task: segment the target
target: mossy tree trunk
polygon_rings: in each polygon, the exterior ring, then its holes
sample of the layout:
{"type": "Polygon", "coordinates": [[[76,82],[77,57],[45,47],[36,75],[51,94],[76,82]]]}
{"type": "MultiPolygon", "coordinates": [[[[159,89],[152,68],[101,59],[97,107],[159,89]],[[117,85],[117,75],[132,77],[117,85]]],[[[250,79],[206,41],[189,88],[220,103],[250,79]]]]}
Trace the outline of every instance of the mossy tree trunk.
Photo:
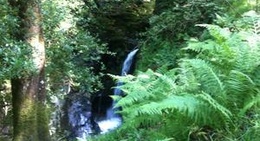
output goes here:
{"type": "Polygon", "coordinates": [[[39,4],[40,4],[40,0],[9,0],[11,7],[18,9],[18,15],[20,19],[20,27],[19,31],[15,36],[17,40],[21,40],[27,43],[31,47],[32,51],[32,61],[34,65],[35,72],[30,75],[26,76],[22,76],[18,78],[14,78],[11,80],[13,101],[13,112],[14,126],[13,141],[50,141],[50,138],[48,130],[48,119],[46,113],[46,109],[44,104],[45,98],[45,81],[44,76],[45,54],[44,40],[43,39],[41,24],[41,16],[39,4]]]}

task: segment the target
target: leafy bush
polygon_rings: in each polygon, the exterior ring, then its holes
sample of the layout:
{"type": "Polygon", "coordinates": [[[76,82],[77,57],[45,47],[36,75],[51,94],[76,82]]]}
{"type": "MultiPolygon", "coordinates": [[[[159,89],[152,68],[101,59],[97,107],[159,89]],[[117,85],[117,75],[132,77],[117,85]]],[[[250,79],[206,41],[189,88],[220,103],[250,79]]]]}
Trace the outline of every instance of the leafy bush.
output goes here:
{"type": "Polygon", "coordinates": [[[100,60],[101,54],[105,54],[107,53],[105,44],[101,44],[98,40],[93,37],[86,31],[81,28],[76,26],[77,17],[72,17],[75,16],[71,14],[71,7],[76,5],[68,1],[64,4],[60,4],[59,1],[46,1],[42,4],[43,10],[43,15],[44,21],[43,25],[45,33],[46,46],[47,50],[47,76],[49,81],[50,91],[52,93],[56,93],[61,91],[66,93],[65,88],[72,87],[76,90],[82,90],[90,92],[93,92],[102,86],[99,80],[100,74],[95,74],[94,71],[103,69],[100,60]]]}
{"type": "Polygon", "coordinates": [[[0,18],[0,31],[1,35],[0,42],[0,67],[1,65],[0,74],[0,83],[7,79],[9,79],[22,76],[27,75],[33,72],[32,64],[33,63],[29,61],[31,56],[31,50],[29,46],[24,43],[20,41],[15,40],[14,37],[17,32],[19,29],[18,23],[18,19],[15,15],[17,14],[15,9],[12,9],[7,0],[1,0],[0,3],[1,3],[0,18]]]}
{"type": "Polygon", "coordinates": [[[102,54],[107,54],[106,45],[101,43],[98,39],[90,35],[88,31],[84,30],[76,25],[77,20],[82,17],[75,17],[72,12],[72,7],[78,6],[79,11],[82,3],[68,0],[63,1],[55,0],[53,1],[44,1],[42,4],[43,22],[46,50],[46,75],[48,83],[47,87],[48,93],[47,99],[49,103],[51,113],[51,133],[53,140],[57,140],[65,134],[62,128],[66,125],[61,125],[61,117],[64,113],[62,106],[62,102],[69,92],[84,91],[84,95],[90,97],[90,94],[95,92],[102,87],[100,80],[100,76],[104,75],[99,73],[104,67],[100,60],[102,54]]]}
{"type": "Polygon", "coordinates": [[[150,26],[147,31],[143,33],[144,39],[142,43],[141,54],[141,59],[138,63],[138,69],[144,71],[148,67],[154,70],[158,69],[162,64],[168,65],[169,69],[177,66],[176,59],[183,57],[179,49],[186,46],[185,44],[187,40],[191,37],[199,37],[203,32],[203,28],[194,25],[196,24],[205,23],[209,24],[212,23],[216,13],[220,13],[223,11],[221,5],[218,5],[216,1],[209,2],[204,0],[195,0],[166,1],[158,0],[155,6],[155,14],[150,18],[149,22],[150,26]],[[173,55],[167,55],[171,53],[173,55]]]}

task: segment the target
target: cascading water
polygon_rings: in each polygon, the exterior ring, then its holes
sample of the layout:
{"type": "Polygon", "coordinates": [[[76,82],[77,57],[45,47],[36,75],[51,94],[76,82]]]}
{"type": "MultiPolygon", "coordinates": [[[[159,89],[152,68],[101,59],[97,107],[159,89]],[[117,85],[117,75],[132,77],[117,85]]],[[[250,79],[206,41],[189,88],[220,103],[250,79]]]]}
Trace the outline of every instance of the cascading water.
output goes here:
{"type": "MultiPolygon", "coordinates": [[[[106,115],[106,119],[101,121],[99,121],[97,122],[101,130],[101,133],[105,133],[116,128],[120,126],[122,122],[122,116],[115,112],[119,110],[118,108],[114,108],[115,104],[116,104],[114,100],[110,108],[108,108],[106,115]]],[[[124,76],[128,74],[130,70],[135,56],[138,50],[139,49],[134,49],[136,50],[131,51],[127,56],[123,64],[122,70],[121,72],[121,76],[124,76]]],[[[116,95],[120,96],[124,93],[118,88],[115,88],[114,91],[114,95],[116,95]]],[[[122,85],[122,82],[118,82],[117,85],[117,87],[122,85]]]]}
{"type": "MultiPolygon", "coordinates": [[[[123,64],[122,70],[121,72],[121,76],[124,76],[128,74],[131,68],[133,61],[134,57],[139,49],[134,49],[136,50],[131,51],[126,58],[123,64]]],[[[121,95],[122,93],[120,89],[116,88],[114,90],[114,95],[121,95]]],[[[118,86],[122,85],[122,82],[118,82],[117,85],[118,86]]]]}

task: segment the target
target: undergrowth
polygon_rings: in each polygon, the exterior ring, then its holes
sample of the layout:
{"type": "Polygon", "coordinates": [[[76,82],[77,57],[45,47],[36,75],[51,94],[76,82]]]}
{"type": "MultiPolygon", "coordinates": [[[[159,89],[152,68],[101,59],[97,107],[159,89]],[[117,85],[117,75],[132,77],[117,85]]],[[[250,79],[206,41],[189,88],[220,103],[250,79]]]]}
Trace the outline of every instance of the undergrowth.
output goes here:
{"type": "MultiPolygon", "coordinates": [[[[110,134],[104,135],[94,140],[120,140],[124,141],[145,140],[172,140],[181,141],[185,140],[192,141],[229,141],[233,140],[246,141],[253,141],[260,140],[260,117],[259,113],[260,103],[260,82],[260,16],[251,11],[244,14],[242,18],[231,23],[219,25],[202,24],[196,25],[207,29],[208,38],[200,39],[191,39],[187,42],[188,46],[182,49],[185,52],[192,52],[196,54],[194,57],[184,57],[177,60],[179,66],[170,70],[163,66],[155,71],[150,69],[144,72],[138,72],[136,76],[128,75],[123,77],[119,76],[112,76],[125,84],[119,87],[127,94],[123,97],[116,97],[117,102],[116,106],[123,107],[121,113],[124,119],[123,126],[119,129],[110,134]]],[[[226,22],[225,18],[219,16],[218,21],[226,22]]]]}

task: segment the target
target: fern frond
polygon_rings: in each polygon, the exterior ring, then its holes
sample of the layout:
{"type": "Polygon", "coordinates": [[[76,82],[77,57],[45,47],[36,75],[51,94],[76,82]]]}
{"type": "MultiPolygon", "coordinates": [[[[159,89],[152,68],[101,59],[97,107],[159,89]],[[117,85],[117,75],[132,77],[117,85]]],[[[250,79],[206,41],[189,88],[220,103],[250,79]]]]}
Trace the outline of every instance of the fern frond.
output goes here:
{"type": "Polygon", "coordinates": [[[231,33],[228,28],[221,28],[221,27],[217,25],[203,24],[197,24],[197,26],[204,27],[206,27],[210,33],[210,35],[211,35],[216,39],[217,43],[222,43],[228,39],[230,37],[231,33]]]}
{"type": "MultiPolygon", "coordinates": [[[[145,99],[153,98],[157,89],[161,88],[156,86],[160,83],[158,78],[162,76],[161,74],[153,72],[153,71],[149,69],[147,72],[138,74],[135,78],[135,76],[131,76],[132,79],[125,79],[126,83],[123,85],[119,87],[122,91],[124,91],[126,95],[125,98],[122,99],[118,101],[117,106],[126,107],[135,103],[141,101],[145,99]]],[[[123,79],[119,77],[119,81],[123,79]]],[[[156,97],[159,98],[158,94],[156,97]]]]}
{"type": "Polygon", "coordinates": [[[117,104],[115,105],[119,106],[126,107],[131,105],[139,101],[142,101],[144,98],[151,97],[151,93],[148,92],[146,87],[150,87],[148,86],[143,86],[139,85],[138,88],[139,89],[128,89],[127,86],[129,84],[127,84],[121,87],[124,92],[127,93],[128,93],[123,99],[119,100],[117,104]]]}
{"type": "Polygon", "coordinates": [[[255,97],[254,97],[248,102],[246,104],[243,108],[239,113],[239,114],[241,117],[244,116],[247,111],[255,105],[259,104],[260,106],[260,94],[259,94],[255,97]]]}
{"type": "Polygon", "coordinates": [[[224,91],[224,87],[223,84],[218,76],[214,71],[212,66],[210,66],[210,64],[205,61],[201,59],[190,59],[188,60],[183,60],[183,62],[182,67],[186,68],[193,73],[199,83],[200,86],[202,91],[213,94],[219,94],[224,91]]]}
{"type": "Polygon", "coordinates": [[[192,119],[196,122],[203,121],[207,124],[210,120],[209,119],[211,113],[212,114],[217,115],[216,113],[220,113],[220,115],[222,115],[226,117],[225,119],[230,119],[231,114],[232,115],[230,111],[221,105],[209,95],[205,93],[201,94],[195,95],[186,94],[178,95],[172,95],[161,101],[148,103],[143,105],[138,108],[132,113],[134,117],[137,117],[143,115],[163,115],[163,113],[171,113],[175,111],[177,111],[180,113],[185,113],[186,116],[192,119]]]}
{"type": "Polygon", "coordinates": [[[242,18],[236,22],[239,22],[240,23],[239,26],[243,30],[251,31],[255,34],[259,34],[260,32],[260,15],[255,12],[256,11],[249,11],[245,13],[244,13],[242,18]]]}
{"type": "Polygon", "coordinates": [[[197,96],[208,102],[211,107],[212,107],[217,111],[218,111],[228,119],[231,119],[232,113],[226,108],[220,104],[208,94],[207,93],[204,93],[200,94],[197,96]]]}
{"type": "Polygon", "coordinates": [[[188,46],[182,49],[185,50],[191,50],[198,53],[204,52],[202,53],[209,52],[213,51],[217,49],[217,46],[219,46],[215,41],[211,40],[206,40],[202,42],[198,41],[200,40],[195,39],[191,39],[190,41],[189,39],[188,46]]]}
{"type": "Polygon", "coordinates": [[[257,35],[260,35],[260,17],[256,19],[255,19],[253,23],[253,33],[257,35]]]}
{"type": "Polygon", "coordinates": [[[120,81],[118,82],[123,82],[121,83],[125,82],[129,82],[135,78],[133,75],[128,75],[130,74],[123,76],[121,76],[110,74],[107,75],[114,79],[120,81]]]}
{"type": "MultiPolygon", "coordinates": [[[[227,94],[228,93],[234,94],[233,95],[238,97],[239,94],[242,95],[246,93],[248,95],[246,96],[252,95],[254,94],[255,84],[251,78],[248,75],[238,71],[234,70],[232,70],[228,76],[226,83],[227,90],[227,94]]],[[[242,100],[241,98],[240,100],[242,100]]]]}
{"type": "Polygon", "coordinates": [[[162,115],[163,112],[167,112],[169,110],[178,110],[178,111],[190,113],[192,116],[196,108],[199,104],[199,102],[194,96],[190,95],[181,95],[183,96],[172,95],[159,102],[151,102],[142,106],[135,111],[137,112],[133,113],[133,114],[137,116],[141,114],[146,114],[153,115],[155,114],[162,115]]]}
{"type": "Polygon", "coordinates": [[[168,138],[161,140],[156,140],[159,141],[171,141],[175,138],[168,138]]]}

